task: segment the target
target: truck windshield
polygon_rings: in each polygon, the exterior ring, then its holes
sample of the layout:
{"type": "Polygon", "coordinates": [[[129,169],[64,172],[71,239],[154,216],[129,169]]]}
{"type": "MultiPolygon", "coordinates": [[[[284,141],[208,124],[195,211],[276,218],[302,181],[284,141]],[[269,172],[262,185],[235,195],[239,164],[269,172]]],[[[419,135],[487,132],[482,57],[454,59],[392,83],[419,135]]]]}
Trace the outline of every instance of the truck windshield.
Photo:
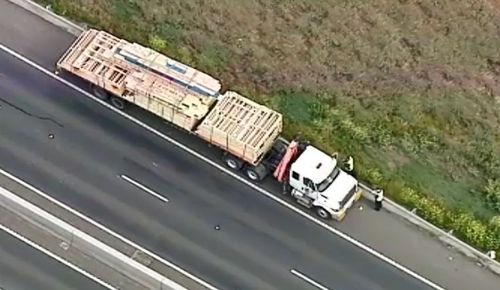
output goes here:
{"type": "Polygon", "coordinates": [[[321,183],[317,184],[316,185],[318,191],[321,192],[325,191],[330,185],[340,172],[340,171],[336,166],[332,171],[321,183]]]}

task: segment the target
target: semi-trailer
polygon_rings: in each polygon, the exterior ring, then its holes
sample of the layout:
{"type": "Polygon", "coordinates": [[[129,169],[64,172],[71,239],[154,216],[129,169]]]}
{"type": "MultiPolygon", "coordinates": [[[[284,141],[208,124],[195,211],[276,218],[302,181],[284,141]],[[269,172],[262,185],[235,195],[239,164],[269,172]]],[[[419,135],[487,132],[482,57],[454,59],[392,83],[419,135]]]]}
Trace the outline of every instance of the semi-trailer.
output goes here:
{"type": "Polygon", "coordinates": [[[209,75],[137,43],[132,43],[104,31],[89,29],[81,33],[56,63],[56,74],[65,71],[87,81],[93,93],[98,98],[109,101],[117,109],[123,110],[131,103],[156,115],[181,129],[202,139],[208,143],[217,147],[223,152],[222,160],[227,167],[235,171],[242,171],[246,177],[255,182],[261,181],[270,175],[282,184],[283,193],[291,195],[298,203],[308,208],[313,208],[320,218],[341,220],[345,216],[346,212],[361,195],[357,180],[339,168],[336,157],[325,153],[312,145],[297,138],[289,142],[280,136],[283,126],[283,116],[276,111],[255,102],[234,91],[222,92],[220,81],[209,75]]]}

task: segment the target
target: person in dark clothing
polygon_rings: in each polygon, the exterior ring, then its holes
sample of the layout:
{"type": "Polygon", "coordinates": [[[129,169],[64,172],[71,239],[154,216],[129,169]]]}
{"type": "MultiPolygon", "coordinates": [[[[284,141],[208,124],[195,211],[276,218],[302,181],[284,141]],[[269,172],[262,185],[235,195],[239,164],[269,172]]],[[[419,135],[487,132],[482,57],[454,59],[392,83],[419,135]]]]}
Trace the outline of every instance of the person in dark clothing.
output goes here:
{"type": "Polygon", "coordinates": [[[375,210],[378,211],[382,208],[382,202],[384,198],[384,193],[382,189],[378,189],[376,190],[375,191],[376,195],[375,196],[375,210]]]}

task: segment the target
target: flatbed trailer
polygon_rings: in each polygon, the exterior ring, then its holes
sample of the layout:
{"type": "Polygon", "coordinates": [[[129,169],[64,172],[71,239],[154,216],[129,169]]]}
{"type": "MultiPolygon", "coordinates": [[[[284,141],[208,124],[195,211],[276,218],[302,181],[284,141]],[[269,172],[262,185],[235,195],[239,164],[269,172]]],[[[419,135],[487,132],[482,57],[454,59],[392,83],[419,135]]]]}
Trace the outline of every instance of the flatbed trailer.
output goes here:
{"type": "Polygon", "coordinates": [[[106,32],[90,29],[79,36],[57,63],[56,71],[67,71],[89,82],[95,95],[101,98],[110,98],[113,105],[120,109],[124,109],[126,103],[132,103],[197,136],[226,152],[226,159],[237,160],[239,165],[257,166],[271,148],[282,131],[282,114],[254,102],[235,92],[228,91],[224,95],[220,94],[221,85],[219,81],[202,72],[178,62],[148,48],[118,38],[106,32]]]}
{"type": "Polygon", "coordinates": [[[334,218],[341,221],[346,211],[360,197],[360,193],[357,180],[337,167],[337,159],[306,143],[297,139],[290,142],[280,137],[283,126],[283,119],[281,114],[265,106],[259,104],[235,92],[229,91],[222,94],[220,82],[207,74],[183,64],[155,51],[135,43],[131,43],[103,31],[89,29],[81,34],[59,60],[56,65],[56,73],[66,71],[88,82],[95,96],[110,101],[112,105],[119,109],[124,109],[130,103],[138,106],[158,116],[168,122],[222,150],[224,163],[233,170],[243,170],[245,175],[253,181],[260,181],[271,173],[283,186],[283,193],[290,195],[301,205],[314,209],[321,218],[334,218]]]}

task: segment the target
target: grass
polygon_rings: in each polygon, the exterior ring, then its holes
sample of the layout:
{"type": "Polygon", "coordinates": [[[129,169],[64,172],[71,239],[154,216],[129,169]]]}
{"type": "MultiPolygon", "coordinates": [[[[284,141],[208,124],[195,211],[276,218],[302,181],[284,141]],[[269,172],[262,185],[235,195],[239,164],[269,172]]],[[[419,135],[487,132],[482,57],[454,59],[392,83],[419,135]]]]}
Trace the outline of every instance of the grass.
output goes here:
{"type": "Polygon", "coordinates": [[[495,227],[500,219],[500,49],[500,6],[497,0],[452,0],[430,1],[387,0],[361,1],[323,0],[247,0],[176,0],[166,1],[140,0],[37,0],[44,4],[50,4],[56,12],[162,51],[171,56],[204,70],[222,80],[225,85],[281,111],[286,117],[285,134],[290,136],[299,131],[325,150],[336,151],[357,156],[356,165],[362,177],[374,184],[391,188],[392,197],[408,206],[412,205],[401,192],[411,192],[438,204],[451,212],[469,214],[481,223],[498,231],[496,247],[500,249],[500,227],[495,227]]]}

